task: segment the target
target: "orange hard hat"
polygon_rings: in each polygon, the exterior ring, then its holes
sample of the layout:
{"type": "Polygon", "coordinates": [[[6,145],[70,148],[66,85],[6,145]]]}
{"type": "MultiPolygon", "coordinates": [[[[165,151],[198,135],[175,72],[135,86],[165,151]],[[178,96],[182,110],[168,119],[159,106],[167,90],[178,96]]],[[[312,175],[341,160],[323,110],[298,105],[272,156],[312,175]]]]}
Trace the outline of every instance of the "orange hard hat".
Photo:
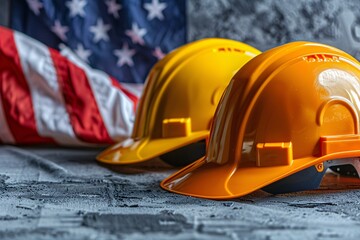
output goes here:
{"type": "MultiPolygon", "coordinates": [[[[236,73],[225,92],[217,108],[210,134],[209,143],[205,157],[184,168],[163,181],[161,185],[165,190],[192,196],[216,199],[232,198],[242,196],[259,189],[268,187],[270,192],[283,192],[282,189],[273,189],[271,185],[281,188],[291,182],[296,186],[295,175],[298,182],[307,183],[312,180],[304,179],[310,176],[321,178],[327,167],[352,163],[360,173],[360,143],[359,124],[360,102],[360,65],[357,60],[340,50],[323,44],[304,42],[294,42],[270,50],[252,59],[236,73]]],[[[298,190],[307,188],[301,187],[291,186],[298,190]]]]}
{"type": "MultiPolygon", "coordinates": [[[[205,154],[205,140],[208,136],[214,112],[224,90],[234,74],[247,62],[261,52],[252,47],[237,41],[225,39],[205,39],[190,43],[173,51],[155,65],[149,74],[144,90],[144,94],[140,101],[131,138],[112,146],[97,156],[98,161],[113,164],[123,164],[136,163],[160,156],[164,156],[176,150],[176,153],[169,156],[184,155],[184,147],[193,154],[197,150],[198,157],[193,158],[191,162],[197,159],[205,154]],[[197,149],[200,145],[201,150],[197,149]]],[[[178,162],[169,162],[174,165],[186,165],[185,161],[178,162]]]]}

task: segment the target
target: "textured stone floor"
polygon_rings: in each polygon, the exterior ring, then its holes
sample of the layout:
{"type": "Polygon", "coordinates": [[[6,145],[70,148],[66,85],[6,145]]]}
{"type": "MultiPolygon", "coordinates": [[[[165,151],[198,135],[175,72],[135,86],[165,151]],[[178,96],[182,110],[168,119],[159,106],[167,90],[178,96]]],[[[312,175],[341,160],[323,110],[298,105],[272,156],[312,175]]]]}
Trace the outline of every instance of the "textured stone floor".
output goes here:
{"type": "Polygon", "coordinates": [[[333,174],[326,177],[327,184],[321,190],[279,195],[271,195],[258,191],[242,198],[226,201],[206,200],[172,194],[162,190],[158,185],[159,181],[175,170],[158,160],[134,166],[109,169],[96,163],[94,157],[100,150],[51,148],[21,148],[4,146],[0,148],[0,239],[167,239],[340,239],[360,239],[360,199],[359,180],[355,179],[348,182],[343,181],[339,183],[333,174]]]}

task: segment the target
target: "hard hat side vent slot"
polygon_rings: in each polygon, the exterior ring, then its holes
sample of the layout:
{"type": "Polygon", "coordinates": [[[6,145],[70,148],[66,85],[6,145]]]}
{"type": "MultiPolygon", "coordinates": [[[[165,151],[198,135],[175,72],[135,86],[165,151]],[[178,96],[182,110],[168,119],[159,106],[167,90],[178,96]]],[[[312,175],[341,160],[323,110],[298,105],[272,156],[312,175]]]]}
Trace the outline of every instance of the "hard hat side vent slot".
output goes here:
{"type": "Polygon", "coordinates": [[[343,152],[347,151],[360,150],[360,135],[353,134],[349,134],[347,135],[326,136],[321,137],[320,140],[321,154],[322,156],[327,155],[333,153],[343,152]]]}
{"type": "Polygon", "coordinates": [[[291,165],[293,161],[293,157],[292,144],[291,142],[277,142],[275,143],[258,143],[256,147],[257,149],[256,163],[258,167],[280,166],[285,165],[291,165]]]}
{"type": "Polygon", "coordinates": [[[162,134],[164,138],[181,137],[189,136],[191,133],[191,119],[189,118],[171,118],[169,119],[165,119],[163,120],[162,129],[162,134]]]}

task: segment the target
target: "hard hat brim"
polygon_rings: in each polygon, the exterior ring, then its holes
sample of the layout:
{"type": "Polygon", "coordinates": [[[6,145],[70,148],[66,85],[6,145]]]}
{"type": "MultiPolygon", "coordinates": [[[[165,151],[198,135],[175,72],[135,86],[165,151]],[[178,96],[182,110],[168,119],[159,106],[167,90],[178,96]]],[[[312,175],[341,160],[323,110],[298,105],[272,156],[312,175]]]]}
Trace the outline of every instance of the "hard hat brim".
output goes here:
{"type": "Polygon", "coordinates": [[[161,182],[161,187],[168,191],[176,193],[195,197],[213,199],[228,199],[240,197],[260,189],[268,185],[293,174],[302,170],[319,164],[325,161],[330,160],[351,157],[360,155],[360,151],[350,151],[345,153],[339,153],[328,155],[318,158],[314,157],[297,159],[293,161],[293,165],[284,166],[262,167],[257,167],[251,162],[239,166],[233,163],[228,163],[221,165],[210,162],[206,162],[205,157],[200,159],[175,173],[161,182]]]}
{"type": "Polygon", "coordinates": [[[130,138],[124,141],[114,145],[108,148],[101,153],[97,157],[97,161],[108,164],[130,164],[142,162],[159,156],[163,154],[195,142],[205,139],[208,135],[210,131],[201,131],[197,132],[194,132],[185,137],[153,139],[148,138],[144,138],[137,140],[130,138]]]}

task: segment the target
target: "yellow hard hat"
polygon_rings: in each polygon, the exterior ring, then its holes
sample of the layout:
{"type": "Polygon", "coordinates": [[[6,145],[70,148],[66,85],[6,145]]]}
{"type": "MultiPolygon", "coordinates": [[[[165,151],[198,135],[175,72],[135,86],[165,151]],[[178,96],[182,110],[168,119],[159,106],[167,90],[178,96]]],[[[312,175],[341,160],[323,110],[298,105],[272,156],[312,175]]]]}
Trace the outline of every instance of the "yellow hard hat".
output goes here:
{"type": "Polygon", "coordinates": [[[166,56],[153,67],[147,78],[143,96],[140,101],[131,138],[112,146],[97,156],[97,161],[113,164],[126,164],[144,161],[168,153],[177,149],[181,152],[184,147],[199,142],[204,150],[200,154],[194,161],[205,154],[205,145],[202,141],[208,137],[211,123],[215,110],[224,90],[234,74],[248,61],[260,53],[257,49],[243,43],[232,40],[222,39],[204,39],[182,46],[166,56]]]}
{"type": "Polygon", "coordinates": [[[359,124],[360,102],[360,64],[356,59],[336,48],[321,44],[306,42],[294,42],[270,50],[254,58],[236,73],[224,94],[217,108],[210,134],[209,143],[205,157],[184,168],[163,181],[161,185],[164,189],[181,194],[212,199],[222,199],[240,197],[263,187],[271,192],[286,192],[286,188],[298,190],[309,188],[306,184],[312,181],[320,182],[326,168],[339,164],[353,164],[360,173],[360,145],[359,124]]]}

